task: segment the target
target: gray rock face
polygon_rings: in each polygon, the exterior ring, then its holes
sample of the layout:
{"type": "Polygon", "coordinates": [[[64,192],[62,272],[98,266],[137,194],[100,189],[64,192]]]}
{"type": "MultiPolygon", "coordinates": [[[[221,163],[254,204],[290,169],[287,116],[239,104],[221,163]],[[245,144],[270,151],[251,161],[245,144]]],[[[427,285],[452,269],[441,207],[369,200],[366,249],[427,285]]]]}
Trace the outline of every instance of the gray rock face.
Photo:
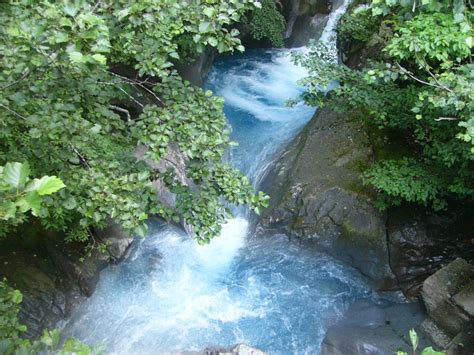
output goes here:
{"type": "Polygon", "coordinates": [[[333,7],[333,0],[280,0],[282,12],[287,22],[287,26],[284,35],[288,47],[298,47],[307,44],[310,38],[316,38],[318,34],[320,34],[327,20],[327,16],[331,11],[333,7]]]}
{"type": "Polygon", "coordinates": [[[207,75],[217,55],[217,51],[212,48],[208,48],[191,63],[177,63],[176,67],[179,73],[183,79],[189,81],[193,85],[200,87],[203,85],[203,82],[207,75]]]}
{"type": "MultiPolygon", "coordinates": [[[[401,304],[396,304],[384,301],[378,304],[367,300],[360,300],[351,306],[342,320],[329,328],[321,345],[321,355],[354,355],[371,354],[378,355],[393,354],[398,350],[409,351],[410,347],[408,338],[408,333],[411,328],[418,328],[424,318],[422,308],[419,303],[401,304]]],[[[421,336],[420,331],[420,349],[427,343],[426,339],[421,336]]]]}
{"type": "Polygon", "coordinates": [[[24,295],[19,320],[29,328],[26,334],[29,338],[35,338],[39,336],[44,328],[54,328],[57,322],[69,316],[76,306],[94,292],[99,276],[99,272],[110,262],[114,263],[119,261],[123,258],[132,242],[131,238],[121,230],[119,226],[111,222],[104,231],[98,231],[96,237],[98,242],[105,242],[108,246],[104,254],[95,250],[89,255],[85,256],[84,246],[77,243],[65,243],[63,235],[50,233],[37,226],[32,226],[25,231],[21,241],[4,241],[1,246],[0,259],[0,277],[6,277],[10,286],[20,289],[24,295]]]}
{"type": "Polygon", "coordinates": [[[215,348],[211,347],[206,349],[202,351],[183,352],[173,353],[173,355],[265,355],[268,354],[258,349],[245,344],[238,344],[232,347],[224,348],[215,348]]]}
{"type": "Polygon", "coordinates": [[[394,285],[394,277],[390,270],[384,216],[374,207],[371,194],[362,184],[360,178],[361,170],[372,158],[371,146],[367,135],[356,114],[342,114],[333,112],[328,109],[321,109],[278,160],[263,184],[263,188],[272,198],[269,208],[265,211],[257,228],[257,233],[264,232],[284,233],[314,243],[320,250],[352,265],[369,278],[380,289],[388,289],[394,285]]]}
{"type": "Polygon", "coordinates": [[[437,213],[419,208],[415,211],[409,206],[403,206],[389,211],[387,226],[391,267],[397,278],[398,284],[408,298],[418,297],[424,280],[443,266],[458,257],[462,257],[469,260],[474,256],[473,244],[469,237],[474,225],[469,211],[455,210],[449,215],[437,213]]]}
{"type": "Polygon", "coordinates": [[[470,350],[474,349],[474,338],[474,306],[474,266],[469,264],[465,260],[458,258],[429,277],[424,281],[422,291],[422,297],[428,313],[429,319],[425,322],[424,327],[428,330],[436,344],[445,347],[450,347],[452,352],[454,346],[459,354],[468,354],[470,350]],[[462,342],[458,341],[462,338],[462,342]],[[452,341],[457,338],[457,341],[452,341]]]}

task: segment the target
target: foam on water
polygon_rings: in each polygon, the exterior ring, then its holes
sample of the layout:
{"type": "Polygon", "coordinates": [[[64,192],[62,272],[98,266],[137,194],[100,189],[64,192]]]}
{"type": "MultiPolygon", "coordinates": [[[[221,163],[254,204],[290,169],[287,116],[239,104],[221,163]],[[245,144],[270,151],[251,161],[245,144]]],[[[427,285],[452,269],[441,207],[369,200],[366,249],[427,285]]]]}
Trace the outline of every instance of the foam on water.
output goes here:
{"type": "Polygon", "coordinates": [[[246,172],[255,183],[259,182],[261,174],[265,172],[266,165],[270,163],[284,143],[293,137],[311,117],[314,113],[314,109],[301,104],[287,108],[286,103],[289,99],[298,97],[304,90],[296,84],[298,80],[305,76],[306,71],[302,68],[293,64],[290,50],[250,50],[246,54],[222,58],[216,62],[206,83],[206,88],[212,90],[215,94],[225,97],[225,112],[233,129],[232,138],[240,144],[229,152],[229,158],[235,166],[246,172]]]}
{"type": "MultiPolygon", "coordinates": [[[[73,335],[88,343],[105,345],[108,353],[123,354],[148,354],[184,350],[199,350],[212,345],[226,346],[238,343],[247,343],[274,354],[313,354],[318,352],[324,333],[328,326],[339,318],[354,299],[368,296],[371,292],[357,273],[326,256],[290,243],[284,236],[247,241],[248,222],[243,212],[240,217],[228,221],[223,227],[222,235],[206,246],[199,246],[181,231],[173,227],[150,222],[151,231],[148,237],[135,243],[130,256],[119,265],[109,267],[103,271],[94,295],[83,304],[66,325],[64,330],[66,335],[73,335]]],[[[284,105],[285,101],[298,95],[302,90],[295,82],[305,74],[303,69],[293,65],[288,50],[252,51],[244,55],[223,58],[217,61],[205,86],[225,98],[225,110],[233,129],[233,138],[241,144],[229,152],[230,161],[245,172],[256,184],[268,165],[285,144],[296,135],[313,114],[314,110],[303,105],[290,108],[284,105]]]]}

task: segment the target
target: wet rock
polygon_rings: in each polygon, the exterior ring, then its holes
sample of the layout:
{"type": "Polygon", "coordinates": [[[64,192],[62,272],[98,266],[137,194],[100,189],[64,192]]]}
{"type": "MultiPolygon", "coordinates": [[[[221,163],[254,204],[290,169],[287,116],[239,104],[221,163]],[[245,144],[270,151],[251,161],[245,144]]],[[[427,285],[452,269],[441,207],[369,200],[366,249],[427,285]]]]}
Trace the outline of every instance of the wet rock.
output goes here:
{"type": "Polygon", "coordinates": [[[360,178],[362,169],[372,160],[371,144],[364,127],[359,113],[336,113],[325,107],[319,111],[278,160],[263,183],[263,189],[272,197],[269,208],[265,211],[257,228],[257,234],[264,231],[268,233],[283,233],[312,243],[320,250],[355,267],[372,281],[378,289],[389,289],[393,287],[395,279],[389,267],[389,258],[385,225],[385,216],[374,207],[371,191],[364,187],[360,178]]]}
{"type": "Polygon", "coordinates": [[[307,44],[310,38],[317,38],[321,32],[327,20],[327,16],[333,8],[333,3],[337,3],[336,1],[328,0],[282,0],[281,3],[282,12],[287,22],[287,26],[284,35],[285,40],[288,47],[299,47],[307,44]]]}
{"type": "Polygon", "coordinates": [[[201,87],[214,61],[217,56],[217,51],[213,48],[208,48],[195,59],[189,63],[175,63],[176,68],[183,79],[189,81],[192,85],[196,86],[201,87]]]}
{"type": "MultiPolygon", "coordinates": [[[[408,337],[408,333],[411,328],[417,329],[424,318],[423,306],[419,303],[399,304],[384,301],[375,302],[367,300],[361,300],[353,304],[349,309],[342,320],[329,328],[322,343],[321,350],[321,355],[341,355],[378,354],[382,355],[394,353],[398,350],[409,351],[410,347],[408,337]]],[[[428,342],[419,331],[421,349],[428,342]]]]}
{"type": "Polygon", "coordinates": [[[446,349],[446,355],[471,355],[474,348],[474,330],[470,329],[470,330],[463,331],[456,335],[448,345],[446,349]]]}
{"type": "Polygon", "coordinates": [[[226,348],[212,347],[207,348],[203,351],[191,352],[179,352],[173,354],[180,355],[266,355],[267,353],[262,351],[258,349],[245,344],[238,344],[231,347],[226,348]]]}
{"type": "Polygon", "coordinates": [[[398,279],[398,285],[407,297],[412,298],[419,296],[423,281],[440,268],[458,257],[463,257],[470,261],[474,254],[474,245],[471,240],[470,231],[474,230],[474,223],[468,210],[458,210],[443,214],[406,205],[399,208],[391,209],[388,214],[387,228],[389,243],[390,261],[392,269],[398,279]]]}
{"type": "Polygon", "coordinates": [[[472,336],[474,329],[474,319],[472,309],[474,302],[474,266],[462,259],[458,258],[429,277],[424,281],[422,291],[422,297],[428,313],[429,319],[425,322],[424,327],[431,336],[433,341],[438,345],[445,347],[450,347],[455,346],[459,354],[469,353],[465,351],[473,348],[466,348],[468,342],[461,343],[452,340],[470,338],[471,345],[473,341],[472,336]]]}
{"type": "Polygon", "coordinates": [[[66,243],[64,235],[44,230],[41,226],[34,224],[27,226],[17,235],[2,241],[0,248],[0,278],[6,277],[9,285],[18,289],[23,293],[23,301],[20,313],[20,321],[28,327],[26,336],[30,338],[36,338],[41,334],[43,329],[56,327],[57,322],[69,316],[72,312],[83,300],[94,292],[99,276],[100,271],[111,262],[117,262],[124,257],[131,243],[132,239],[121,230],[118,225],[112,223],[103,231],[97,233],[97,238],[108,245],[105,254],[95,250],[87,255],[83,245],[79,243],[66,243]]]}
{"type": "Polygon", "coordinates": [[[110,221],[105,229],[96,231],[97,234],[101,241],[107,244],[107,249],[106,249],[108,256],[108,261],[115,263],[117,263],[124,258],[132,243],[133,239],[130,235],[123,230],[121,226],[112,220],[108,220],[110,221]]]}

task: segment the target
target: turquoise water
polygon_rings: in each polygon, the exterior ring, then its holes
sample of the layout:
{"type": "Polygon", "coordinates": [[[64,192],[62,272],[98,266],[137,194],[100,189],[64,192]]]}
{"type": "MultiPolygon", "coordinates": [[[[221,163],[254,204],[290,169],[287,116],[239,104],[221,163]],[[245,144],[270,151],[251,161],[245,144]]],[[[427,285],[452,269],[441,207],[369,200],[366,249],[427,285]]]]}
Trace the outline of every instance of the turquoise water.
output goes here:
{"type": "MultiPolygon", "coordinates": [[[[174,227],[151,222],[151,231],[148,237],[135,243],[132,252],[121,264],[103,270],[96,292],[82,305],[65,326],[65,332],[91,344],[105,344],[108,353],[123,354],[150,354],[187,350],[200,350],[210,346],[226,346],[243,342],[274,354],[317,354],[326,329],[340,318],[353,300],[371,296],[370,289],[356,272],[324,255],[289,242],[287,237],[282,235],[254,240],[248,234],[249,224],[246,210],[242,209],[223,228],[222,235],[206,246],[199,246],[180,230],[174,227]]],[[[314,109],[301,105],[289,108],[284,104],[287,99],[297,96],[302,90],[295,82],[305,74],[303,69],[292,65],[288,50],[257,50],[241,55],[222,58],[216,62],[204,86],[225,98],[225,112],[233,129],[232,138],[240,144],[228,152],[227,159],[246,173],[257,186],[266,169],[289,141],[297,134],[313,115],[314,109]]]]}

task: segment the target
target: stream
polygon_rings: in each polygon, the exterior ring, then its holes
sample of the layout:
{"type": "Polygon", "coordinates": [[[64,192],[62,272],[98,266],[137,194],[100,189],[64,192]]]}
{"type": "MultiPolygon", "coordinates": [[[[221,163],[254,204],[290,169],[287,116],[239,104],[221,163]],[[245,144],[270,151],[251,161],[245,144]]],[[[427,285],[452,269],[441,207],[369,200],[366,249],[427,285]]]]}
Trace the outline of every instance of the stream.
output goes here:
{"type": "MultiPolygon", "coordinates": [[[[64,327],[65,334],[74,336],[90,344],[104,344],[107,353],[120,354],[154,354],[163,352],[201,350],[210,346],[228,346],[239,343],[245,343],[273,354],[314,354],[319,352],[321,342],[328,327],[340,319],[353,300],[371,297],[372,292],[357,272],[327,256],[289,242],[285,235],[255,239],[248,235],[249,223],[248,210],[236,209],[235,217],[224,224],[222,235],[212,241],[210,245],[200,246],[177,228],[151,221],[149,237],[135,241],[130,254],[121,264],[107,267],[101,274],[95,293],[81,305],[64,327]]],[[[292,63],[288,50],[250,50],[244,54],[217,59],[204,87],[225,98],[225,112],[233,129],[232,138],[240,144],[228,152],[228,161],[246,173],[257,186],[267,168],[285,146],[313,116],[314,110],[301,104],[291,108],[285,106],[285,101],[298,95],[303,90],[296,83],[306,72],[292,63]]],[[[331,14],[321,40],[328,41],[338,16],[345,10],[344,6],[331,14]]]]}

